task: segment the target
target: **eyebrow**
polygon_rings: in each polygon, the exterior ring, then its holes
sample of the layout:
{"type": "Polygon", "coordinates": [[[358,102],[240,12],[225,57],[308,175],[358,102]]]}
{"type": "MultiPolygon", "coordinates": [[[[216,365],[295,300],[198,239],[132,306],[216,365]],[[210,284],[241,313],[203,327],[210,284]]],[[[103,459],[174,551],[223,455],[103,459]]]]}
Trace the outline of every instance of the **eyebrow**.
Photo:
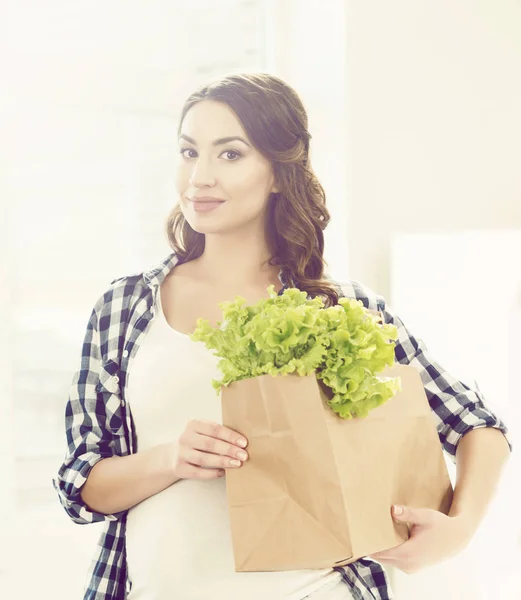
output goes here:
{"type": "MultiPolygon", "coordinates": [[[[228,137],[220,138],[213,141],[212,144],[214,146],[222,145],[234,141],[240,141],[249,147],[252,147],[247,141],[242,138],[238,136],[232,136],[228,137]]],[[[189,136],[185,134],[182,134],[178,137],[184,139],[190,143],[197,145],[194,139],[189,136]]]]}

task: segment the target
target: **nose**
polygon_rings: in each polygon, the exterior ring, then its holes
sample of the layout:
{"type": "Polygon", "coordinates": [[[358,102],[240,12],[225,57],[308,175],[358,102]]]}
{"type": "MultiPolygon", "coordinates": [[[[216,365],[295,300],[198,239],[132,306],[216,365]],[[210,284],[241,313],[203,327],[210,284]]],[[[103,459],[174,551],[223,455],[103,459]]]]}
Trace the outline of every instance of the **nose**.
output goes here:
{"type": "Polygon", "coordinates": [[[215,177],[212,171],[212,167],[210,163],[210,159],[205,159],[200,157],[193,163],[193,167],[190,178],[190,182],[192,186],[197,188],[215,185],[215,177]]]}

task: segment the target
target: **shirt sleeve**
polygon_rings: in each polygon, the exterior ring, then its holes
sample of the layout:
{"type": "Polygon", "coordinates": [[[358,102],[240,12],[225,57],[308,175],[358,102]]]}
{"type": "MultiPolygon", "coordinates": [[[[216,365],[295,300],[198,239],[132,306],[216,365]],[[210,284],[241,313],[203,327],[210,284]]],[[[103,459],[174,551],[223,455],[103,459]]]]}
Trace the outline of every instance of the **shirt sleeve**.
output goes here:
{"type": "Polygon", "coordinates": [[[472,389],[449,373],[430,356],[427,348],[422,340],[413,336],[401,320],[386,303],[380,296],[378,304],[385,322],[395,325],[398,331],[398,338],[396,342],[395,353],[396,362],[413,366],[419,371],[429,403],[434,414],[438,433],[443,449],[455,464],[456,451],[459,441],[465,434],[474,429],[488,427],[499,429],[505,437],[511,452],[512,446],[506,425],[486,405],[483,395],[478,391],[472,389]]]}
{"type": "Polygon", "coordinates": [[[66,512],[73,521],[80,524],[88,524],[103,521],[118,520],[125,511],[112,515],[108,515],[91,510],[81,498],[80,491],[94,465],[102,459],[114,455],[114,437],[109,425],[109,419],[103,396],[98,390],[100,375],[100,347],[98,325],[98,303],[91,314],[87,327],[82,347],[81,365],[74,375],[70,390],[65,412],[65,418],[67,449],[64,460],[56,476],[53,480],[53,485],[66,512]]]}

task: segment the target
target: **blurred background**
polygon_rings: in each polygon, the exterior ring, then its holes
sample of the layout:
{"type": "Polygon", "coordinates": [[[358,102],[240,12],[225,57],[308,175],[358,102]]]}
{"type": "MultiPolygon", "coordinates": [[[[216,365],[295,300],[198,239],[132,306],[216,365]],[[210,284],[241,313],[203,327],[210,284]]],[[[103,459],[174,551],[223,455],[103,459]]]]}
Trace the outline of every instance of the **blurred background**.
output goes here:
{"type": "MultiPolygon", "coordinates": [[[[485,393],[489,406],[507,422],[515,445],[520,427],[521,296],[521,3],[517,0],[403,0],[371,2],[332,0],[88,0],[0,0],[1,138],[0,389],[0,598],[69,600],[80,598],[101,525],[79,526],[69,521],[51,485],[65,453],[64,409],[90,311],[112,279],[154,266],[170,252],[164,232],[165,218],[176,200],[173,179],[178,114],[185,98],[196,86],[231,72],[264,71],[281,76],[298,91],[308,112],[313,166],[326,191],[333,219],[326,236],[326,255],[333,277],[357,279],[384,296],[410,329],[451,373],[485,393]]],[[[391,572],[397,600],[521,599],[521,544],[519,462],[514,451],[490,510],[471,545],[458,557],[414,575],[391,572]]]]}

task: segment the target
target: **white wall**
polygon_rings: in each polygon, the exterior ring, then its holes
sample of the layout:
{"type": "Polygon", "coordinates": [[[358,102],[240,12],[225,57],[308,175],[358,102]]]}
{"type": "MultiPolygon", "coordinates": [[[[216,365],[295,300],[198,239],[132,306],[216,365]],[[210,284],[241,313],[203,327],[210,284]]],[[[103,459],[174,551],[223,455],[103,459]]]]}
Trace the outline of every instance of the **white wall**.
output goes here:
{"type": "Polygon", "coordinates": [[[487,1],[483,0],[396,0],[392,2],[347,2],[347,59],[348,181],[349,223],[348,230],[350,275],[386,295],[390,291],[389,272],[390,239],[393,233],[521,226],[521,38],[521,3],[516,0],[487,1]]]}
{"type": "MultiPolygon", "coordinates": [[[[450,374],[482,392],[487,406],[506,423],[514,450],[483,520],[466,551],[449,561],[411,575],[395,572],[394,588],[399,600],[416,600],[420,589],[422,600],[457,600],[469,598],[476,600],[521,599],[521,584],[516,576],[521,562],[521,520],[518,508],[521,502],[521,465],[517,451],[521,422],[521,412],[519,404],[519,365],[521,361],[521,268],[513,272],[512,265],[521,254],[521,229],[495,230],[488,229],[462,232],[396,235],[393,239],[391,290],[394,308],[399,315],[406,315],[407,326],[427,342],[428,355],[441,364],[450,374]],[[438,285],[441,277],[445,285],[438,285]]],[[[449,474],[455,475],[454,466],[449,462],[449,474]]]]}
{"type": "Polygon", "coordinates": [[[328,264],[328,270],[336,279],[346,279],[348,275],[349,244],[346,235],[348,219],[348,204],[346,166],[348,162],[346,95],[346,2],[342,0],[328,0],[327,6],[318,0],[270,0],[274,18],[273,42],[270,51],[270,70],[293,86],[303,101],[309,120],[309,130],[312,136],[310,155],[313,168],[326,192],[327,205],[333,219],[325,232],[325,257],[328,264]]]}
{"type": "MultiPolygon", "coordinates": [[[[15,480],[14,475],[14,415],[12,398],[13,376],[11,365],[11,359],[13,338],[11,324],[11,291],[8,285],[11,273],[11,255],[9,251],[11,238],[10,228],[4,224],[0,241],[0,359],[0,515],[12,515],[15,506],[14,497],[15,480]]],[[[11,546],[9,542],[13,533],[13,518],[2,518],[0,524],[0,576],[6,567],[10,556],[11,546]]],[[[7,207],[2,205],[2,215],[8,215],[7,207]]],[[[0,192],[5,190],[7,186],[1,185],[0,192]]]]}

